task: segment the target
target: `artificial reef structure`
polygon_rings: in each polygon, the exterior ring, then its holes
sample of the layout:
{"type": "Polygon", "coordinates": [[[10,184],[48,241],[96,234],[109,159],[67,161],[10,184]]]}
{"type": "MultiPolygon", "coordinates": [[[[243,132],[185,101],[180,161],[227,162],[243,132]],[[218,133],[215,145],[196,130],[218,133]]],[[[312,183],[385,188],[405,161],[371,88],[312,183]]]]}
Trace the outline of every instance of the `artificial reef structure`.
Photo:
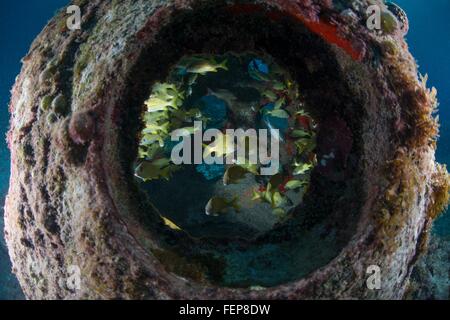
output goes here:
{"type": "MultiPolygon", "coordinates": [[[[434,161],[438,131],[436,91],[426,88],[426,77],[419,77],[417,67],[404,39],[408,24],[402,12],[379,0],[280,0],[230,1],[190,0],[74,1],[82,10],[81,30],[68,30],[65,9],[55,16],[33,43],[13,90],[10,107],[11,123],[8,139],[12,159],[10,187],[5,210],[5,236],[15,273],[28,299],[236,299],[401,299],[407,290],[409,277],[416,261],[426,248],[431,223],[447,205],[449,182],[446,169],[434,161]],[[133,165],[138,149],[143,104],[153,84],[165,78],[174,64],[187,54],[223,54],[227,52],[254,52],[269,55],[289,72],[302,89],[302,96],[318,124],[317,155],[324,154],[334,147],[336,166],[314,170],[305,205],[292,213],[291,219],[254,239],[199,239],[167,225],[134,180],[133,165]],[[250,261],[248,271],[270,261],[263,258],[269,251],[276,262],[276,253],[284,250],[284,259],[299,258],[291,264],[289,280],[269,286],[244,282],[230,285],[223,281],[230,269],[229,251],[239,263],[241,255],[250,261]],[[331,233],[339,251],[321,260],[322,250],[297,257],[296,253],[302,251],[299,235],[309,232],[317,225],[321,225],[319,237],[327,238],[331,233]],[[367,7],[377,4],[381,10],[381,29],[367,28],[367,7]],[[380,269],[381,289],[367,287],[368,268],[375,265],[380,269]],[[310,264],[309,272],[295,274],[295,265],[310,264]],[[79,271],[79,285],[72,284],[74,265],[79,271]]],[[[268,274],[277,270],[277,262],[262,270],[268,274]]]]}

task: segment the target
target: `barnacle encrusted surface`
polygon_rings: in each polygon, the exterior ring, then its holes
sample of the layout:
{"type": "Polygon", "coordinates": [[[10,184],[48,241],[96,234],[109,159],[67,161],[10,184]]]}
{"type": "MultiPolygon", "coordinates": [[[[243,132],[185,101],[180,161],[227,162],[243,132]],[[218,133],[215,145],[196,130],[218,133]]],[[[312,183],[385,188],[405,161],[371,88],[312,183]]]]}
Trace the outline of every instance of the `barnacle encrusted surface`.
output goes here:
{"type": "MultiPolygon", "coordinates": [[[[315,298],[403,298],[414,263],[425,249],[431,222],[448,203],[449,182],[446,169],[434,161],[438,125],[433,115],[437,103],[435,95],[417,75],[417,68],[399,29],[401,24],[391,23],[383,32],[369,31],[365,23],[367,5],[378,4],[387,11],[382,1],[277,0],[233,1],[186,0],[158,1],[137,0],[109,1],[73,1],[82,7],[82,29],[77,31],[66,30],[66,13],[61,12],[48,24],[33,44],[12,92],[11,110],[11,127],[8,138],[12,156],[11,182],[5,210],[5,234],[15,274],[28,298],[126,298],[149,299],[206,298],[310,299],[315,298]],[[304,85],[310,77],[309,98],[317,104],[319,120],[327,120],[327,114],[346,120],[355,140],[360,189],[354,202],[337,202],[331,214],[354,227],[339,255],[307,276],[289,283],[266,289],[235,289],[212,285],[205,273],[220,272],[221,263],[205,255],[192,259],[173,249],[178,242],[188,251],[201,245],[186,235],[166,229],[156,212],[131,181],[131,165],[137,151],[140,105],[152,83],[166,75],[169,67],[186,53],[217,53],[229,51],[265,50],[293,70],[294,74],[304,85]],[[382,269],[382,290],[368,290],[366,268],[376,264],[382,269]],[[73,265],[81,270],[81,288],[68,285],[73,265]],[[359,213],[348,218],[345,214],[355,202],[359,213]],[[273,32],[291,30],[291,25],[297,36],[285,32],[271,38],[273,32]],[[272,45],[277,38],[284,42],[272,45]]],[[[258,241],[272,241],[270,237],[258,241]]]]}

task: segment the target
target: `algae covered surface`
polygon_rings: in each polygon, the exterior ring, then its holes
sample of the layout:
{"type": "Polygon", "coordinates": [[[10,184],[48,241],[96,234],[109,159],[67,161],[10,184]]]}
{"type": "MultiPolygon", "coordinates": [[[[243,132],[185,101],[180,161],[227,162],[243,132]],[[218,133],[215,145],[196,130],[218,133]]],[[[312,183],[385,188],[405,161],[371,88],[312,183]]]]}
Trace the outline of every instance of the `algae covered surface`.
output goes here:
{"type": "MultiPolygon", "coordinates": [[[[2,49],[0,52],[0,68],[1,72],[0,81],[0,208],[0,229],[3,230],[3,210],[5,198],[8,188],[10,172],[10,156],[5,139],[9,124],[9,119],[8,106],[10,98],[10,90],[21,67],[21,59],[28,51],[31,43],[48,21],[59,10],[69,2],[66,0],[56,0],[48,1],[30,0],[32,1],[4,2],[0,3],[0,40],[2,44],[2,49]]],[[[11,266],[8,255],[3,236],[1,236],[0,245],[0,299],[23,299],[24,297],[17,281],[11,271],[11,266]]]]}

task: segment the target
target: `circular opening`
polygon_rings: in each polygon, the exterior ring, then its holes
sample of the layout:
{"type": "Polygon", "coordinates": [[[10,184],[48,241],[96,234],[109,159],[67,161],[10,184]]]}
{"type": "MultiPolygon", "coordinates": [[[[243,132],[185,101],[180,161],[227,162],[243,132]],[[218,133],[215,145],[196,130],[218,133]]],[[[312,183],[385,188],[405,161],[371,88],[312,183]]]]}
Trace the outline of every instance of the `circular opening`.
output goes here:
{"type": "MultiPolygon", "coordinates": [[[[168,226],[178,230],[184,230],[195,238],[212,237],[226,239],[250,239],[270,230],[290,217],[295,208],[301,203],[309,184],[310,172],[317,162],[314,152],[316,145],[315,123],[301,100],[298,87],[287,72],[268,57],[260,57],[252,53],[236,54],[228,53],[224,55],[199,55],[183,57],[172,70],[165,82],[154,84],[150,96],[145,102],[139,152],[135,170],[135,175],[168,226]]],[[[334,155],[332,151],[321,161],[325,166],[328,159],[333,159],[334,155]]]]}
{"type": "MultiPolygon", "coordinates": [[[[128,92],[124,101],[128,107],[123,122],[123,134],[120,147],[124,168],[129,174],[129,190],[133,190],[136,217],[157,243],[158,248],[149,248],[168,271],[202,283],[233,287],[270,287],[302,278],[334,259],[353,236],[361,205],[362,175],[360,171],[362,106],[365,96],[357,90],[359,78],[364,77],[358,63],[338,51],[295,19],[277,14],[267,8],[250,12],[220,5],[203,5],[192,10],[176,12],[158,33],[130,74],[128,92]],[[286,143],[280,143],[280,169],[282,176],[275,174],[264,176],[237,169],[237,184],[223,185],[223,177],[232,164],[219,166],[196,164],[174,165],[171,155],[175,147],[167,138],[174,129],[183,129],[180,136],[193,138],[199,128],[204,133],[208,129],[260,129],[268,115],[285,125],[275,124],[286,143]],[[269,202],[273,201],[274,189],[282,196],[289,192],[287,182],[294,189],[288,206],[274,206],[251,198],[263,198],[271,182],[269,202]],[[152,98],[160,98],[166,94],[168,118],[154,122],[155,113],[148,110],[158,104],[152,98]],[[146,173],[142,163],[161,160],[146,173]],[[261,212],[246,209],[243,202],[262,207],[261,212]],[[208,208],[208,204],[213,197],[223,198],[208,208]],[[342,64],[355,73],[342,74],[342,64]],[[271,77],[278,72],[279,77],[266,81],[257,77],[271,77]],[[294,142],[294,153],[289,155],[289,142],[294,142]],[[198,129],[192,124],[198,120],[204,120],[198,129]],[[298,148],[307,148],[309,152],[298,154],[298,148]],[[145,129],[156,124],[156,133],[145,129]],[[235,196],[240,211],[235,213],[235,196]],[[303,139],[306,144],[295,145],[303,139]],[[227,209],[215,212],[216,207],[227,209]]],[[[215,140],[211,139],[203,145],[202,155],[215,140]]]]}

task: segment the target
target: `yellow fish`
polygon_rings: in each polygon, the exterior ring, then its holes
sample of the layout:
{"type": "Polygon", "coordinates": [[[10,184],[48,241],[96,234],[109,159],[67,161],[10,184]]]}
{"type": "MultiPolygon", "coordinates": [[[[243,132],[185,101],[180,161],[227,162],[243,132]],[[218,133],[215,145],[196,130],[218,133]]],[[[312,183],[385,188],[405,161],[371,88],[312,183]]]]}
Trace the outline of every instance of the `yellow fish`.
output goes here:
{"type": "Polygon", "coordinates": [[[171,108],[177,109],[177,106],[172,102],[174,101],[169,101],[162,99],[158,97],[151,97],[150,99],[145,102],[145,104],[147,107],[147,112],[153,112],[166,111],[171,108]]]}
{"type": "Polygon", "coordinates": [[[221,63],[216,63],[213,59],[212,61],[204,60],[203,61],[199,61],[195,62],[187,67],[186,71],[189,73],[199,74],[202,75],[206,75],[207,73],[214,72],[212,73],[218,72],[219,69],[228,70],[227,63],[228,61],[226,60],[221,63]]]}
{"type": "Polygon", "coordinates": [[[152,161],[143,160],[136,168],[135,171],[135,176],[145,181],[155,180],[158,179],[163,178],[167,180],[169,179],[171,174],[174,170],[170,164],[170,160],[165,158],[152,161]]]}
{"type": "Polygon", "coordinates": [[[236,197],[231,200],[228,200],[222,197],[214,197],[209,200],[209,201],[205,208],[205,212],[207,215],[214,216],[218,216],[218,215],[227,213],[228,209],[233,207],[235,211],[238,212],[240,211],[240,208],[238,204],[237,205],[238,198],[236,197]]]}
{"type": "Polygon", "coordinates": [[[245,178],[246,174],[250,173],[249,172],[248,170],[241,166],[237,165],[233,165],[227,169],[223,177],[223,184],[226,186],[230,184],[236,184],[241,180],[245,178]]]}
{"type": "Polygon", "coordinates": [[[144,127],[143,133],[148,134],[148,133],[153,134],[155,134],[159,132],[160,131],[166,134],[168,134],[170,125],[169,121],[165,123],[161,124],[152,123],[148,123],[145,128],[144,127]]]}
{"type": "Polygon", "coordinates": [[[169,219],[163,216],[160,217],[162,218],[165,225],[171,229],[177,231],[182,231],[182,229],[169,219]]]}

